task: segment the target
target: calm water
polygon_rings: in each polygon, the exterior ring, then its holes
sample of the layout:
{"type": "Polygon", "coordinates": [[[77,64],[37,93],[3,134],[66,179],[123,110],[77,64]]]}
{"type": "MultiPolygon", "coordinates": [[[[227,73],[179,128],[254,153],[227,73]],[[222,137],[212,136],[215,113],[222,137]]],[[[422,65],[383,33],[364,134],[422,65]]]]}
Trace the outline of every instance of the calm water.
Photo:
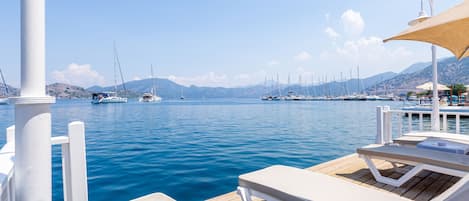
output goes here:
{"type": "MultiPolygon", "coordinates": [[[[403,103],[385,102],[263,102],[256,100],[229,100],[167,101],[157,104],[144,104],[136,102],[108,105],[91,105],[88,100],[78,101],[60,101],[52,106],[53,128],[53,135],[65,134],[68,122],[78,120],[85,121],[86,130],[89,200],[127,200],[158,191],[163,192],[181,201],[202,200],[235,190],[238,175],[276,164],[280,164],[304,168],[354,152],[356,148],[373,142],[376,134],[375,106],[384,104],[399,107],[403,103]]],[[[61,166],[59,146],[53,148],[53,172],[54,200],[62,200],[61,166]]],[[[1,106],[0,111],[0,145],[5,142],[5,128],[14,122],[13,106],[1,106]]]]}

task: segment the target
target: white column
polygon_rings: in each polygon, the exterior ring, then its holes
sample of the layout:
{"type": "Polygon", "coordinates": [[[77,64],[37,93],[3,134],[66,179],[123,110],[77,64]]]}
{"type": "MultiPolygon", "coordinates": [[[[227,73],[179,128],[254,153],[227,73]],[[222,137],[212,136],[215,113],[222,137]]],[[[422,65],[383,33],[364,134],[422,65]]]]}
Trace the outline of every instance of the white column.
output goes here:
{"type": "Polygon", "coordinates": [[[38,97],[45,96],[45,0],[21,0],[21,97],[38,97]]]}
{"type": "Polygon", "coordinates": [[[440,125],[439,106],[438,87],[437,70],[436,50],[436,47],[432,44],[432,56],[433,70],[432,74],[433,74],[432,80],[433,84],[433,89],[432,108],[431,123],[431,127],[433,131],[439,131],[440,129],[440,125]]]}
{"type": "MultiPolygon", "coordinates": [[[[432,76],[433,88],[432,108],[431,123],[431,127],[433,131],[439,131],[440,129],[439,105],[438,88],[437,65],[436,52],[436,48],[433,44],[431,48],[432,52],[432,70],[433,78],[432,76]]],[[[434,2],[433,0],[429,0],[430,7],[431,11],[431,15],[433,18],[434,12],[434,2]]]]}
{"type": "Polygon", "coordinates": [[[55,99],[45,95],[45,0],[21,0],[21,97],[11,98],[11,102],[15,103],[15,168],[14,172],[15,180],[15,200],[24,201],[33,201],[37,200],[50,201],[52,196],[51,169],[51,123],[50,104],[54,103],[55,99]]]}

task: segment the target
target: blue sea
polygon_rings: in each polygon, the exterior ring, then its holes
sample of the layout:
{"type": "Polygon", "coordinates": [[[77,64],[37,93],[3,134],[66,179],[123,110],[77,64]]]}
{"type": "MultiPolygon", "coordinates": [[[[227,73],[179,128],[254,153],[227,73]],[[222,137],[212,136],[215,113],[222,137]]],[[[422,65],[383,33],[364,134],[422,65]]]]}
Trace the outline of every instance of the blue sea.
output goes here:
{"type": "MultiPolygon", "coordinates": [[[[155,192],[163,192],[180,201],[198,201],[236,190],[238,175],[276,164],[280,164],[304,168],[353,153],[356,148],[374,142],[376,130],[376,105],[391,105],[394,109],[403,105],[399,102],[264,102],[254,99],[214,99],[212,100],[170,100],[155,104],[145,104],[134,101],[124,104],[93,105],[87,100],[60,100],[51,106],[53,123],[53,135],[64,135],[67,130],[67,123],[78,120],[85,121],[89,196],[89,201],[127,200],[155,192]]],[[[53,200],[63,200],[62,192],[60,147],[53,147],[53,200]]],[[[14,106],[0,106],[0,128],[5,128],[14,123],[14,106]]],[[[5,129],[0,130],[0,145],[5,143],[5,129]]]]}

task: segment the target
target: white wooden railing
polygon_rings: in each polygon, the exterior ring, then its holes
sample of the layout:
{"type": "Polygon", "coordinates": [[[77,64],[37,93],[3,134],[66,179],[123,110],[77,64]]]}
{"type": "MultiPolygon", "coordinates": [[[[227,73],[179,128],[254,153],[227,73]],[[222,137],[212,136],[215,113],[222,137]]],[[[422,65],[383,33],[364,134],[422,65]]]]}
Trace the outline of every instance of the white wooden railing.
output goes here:
{"type": "MultiPolygon", "coordinates": [[[[392,142],[393,137],[399,137],[403,135],[405,128],[407,133],[418,131],[430,131],[432,126],[427,126],[428,129],[425,128],[424,121],[424,116],[431,116],[432,111],[420,111],[398,110],[391,110],[389,106],[378,106],[376,112],[377,110],[377,129],[376,144],[383,144],[392,142]],[[419,128],[415,129],[415,120],[418,120],[417,127],[419,128]],[[403,120],[405,116],[407,119],[403,120]]],[[[441,127],[439,131],[449,133],[461,134],[461,117],[469,117],[469,112],[440,112],[440,117],[441,127]],[[449,130],[449,117],[454,119],[454,129],[449,130]]],[[[432,118],[428,118],[429,121],[432,118]]]]}
{"type": "MultiPolygon", "coordinates": [[[[51,140],[52,145],[61,145],[62,157],[63,187],[64,197],[64,201],[84,201],[88,200],[86,161],[85,135],[84,123],[76,121],[68,124],[68,134],[63,136],[52,137],[51,140]]],[[[14,166],[15,144],[14,139],[15,131],[15,127],[11,125],[7,130],[6,136],[7,140],[5,145],[0,150],[0,201],[14,201],[14,166]]]]}

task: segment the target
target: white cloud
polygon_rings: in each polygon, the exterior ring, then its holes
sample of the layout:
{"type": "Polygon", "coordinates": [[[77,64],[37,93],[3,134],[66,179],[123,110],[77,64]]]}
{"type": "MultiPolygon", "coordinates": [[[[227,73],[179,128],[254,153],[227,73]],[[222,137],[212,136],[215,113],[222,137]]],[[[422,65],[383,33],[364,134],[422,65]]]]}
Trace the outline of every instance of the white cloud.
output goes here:
{"type": "Polygon", "coordinates": [[[268,66],[272,66],[280,64],[277,60],[272,60],[267,63],[268,66]]]}
{"type": "Polygon", "coordinates": [[[304,51],[302,52],[301,52],[293,58],[297,61],[307,61],[311,59],[312,59],[312,57],[308,52],[304,51]]]}
{"type": "Polygon", "coordinates": [[[362,57],[368,60],[375,59],[379,56],[386,51],[380,38],[371,36],[373,37],[363,37],[355,41],[346,41],[342,47],[338,47],[336,50],[339,56],[342,56],[350,59],[354,61],[359,61],[361,56],[362,57]]]}
{"type": "Polygon", "coordinates": [[[138,76],[134,76],[133,79],[135,81],[142,80],[140,79],[143,79],[138,76]]]}
{"type": "Polygon", "coordinates": [[[332,39],[333,40],[338,39],[336,38],[340,37],[340,33],[339,35],[333,28],[329,27],[327,27],[324,31],[328,37],[332,39]]]}
{"type": "Polygon", "coordinates": [[[73,63],[69,64],[67,68],[62,70],[56,70],[52,72],[52,76],[53,82],[56,82],[69,84],[76,85],[84,87],[88,87],[94,85],[102,85],[106,82],[103,76],[102,76],[96,71],[92,69],[90,64],[81,64],[83,65],[73,63]]]}
{"type": "Polygon", "coordinates": [[[369,75],[371,74],[378,73],[398,67],[402,68],[412,62],[412,61],[416,55],[408,49],[403,47],[399,47],[385,46],[379,37],[372,36],[370,37],[362,37],[356,40],[350,40],[345,42],[340,46],[332,50],[321,52],[320,58],[323,62],[329,65],[354,67],[353,66],[359,64],[364,73],[369,75]]]}
{"type": "Polygon", "coordinates": [[[365,25],[365,23],[360,13],[355,11],[351,9],[349,9],[342,14],[341,18],[344,28],[345,33],[353,37],[360,36],[364,29],[365,25]]]}

